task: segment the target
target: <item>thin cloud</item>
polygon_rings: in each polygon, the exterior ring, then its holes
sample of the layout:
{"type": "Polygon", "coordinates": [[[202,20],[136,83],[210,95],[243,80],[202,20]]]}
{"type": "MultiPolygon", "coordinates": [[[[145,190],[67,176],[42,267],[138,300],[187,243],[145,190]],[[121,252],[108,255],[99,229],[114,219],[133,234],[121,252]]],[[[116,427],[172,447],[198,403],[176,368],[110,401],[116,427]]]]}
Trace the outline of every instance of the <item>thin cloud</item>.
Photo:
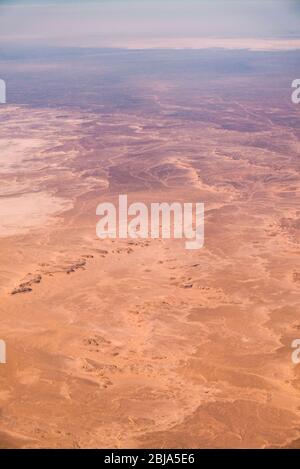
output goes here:
{"type": "Polygon", "coordinates": [[[162,47],[168,43],[182,48],[189,41],[196,39],[196,43],[210,39],[210,41],[224,39],[243,43],[247,40],[276,41],[281,40],[288,44],[287,40],[300,39],[300,15],[294,13],[300,11],[300,3],[296,1],[279,0],[275,1],[267,0],[184,0],[108,0],[80,1],[72,0],[57,3],[50,0],[35,0],[32,4],[19,0],[9,1],[0,1],[0,38],[2,42],[26,43],[34,45],[83,46],[103,47],[136,44],[137,48],[144,44],[155,43],[162,47]]]}

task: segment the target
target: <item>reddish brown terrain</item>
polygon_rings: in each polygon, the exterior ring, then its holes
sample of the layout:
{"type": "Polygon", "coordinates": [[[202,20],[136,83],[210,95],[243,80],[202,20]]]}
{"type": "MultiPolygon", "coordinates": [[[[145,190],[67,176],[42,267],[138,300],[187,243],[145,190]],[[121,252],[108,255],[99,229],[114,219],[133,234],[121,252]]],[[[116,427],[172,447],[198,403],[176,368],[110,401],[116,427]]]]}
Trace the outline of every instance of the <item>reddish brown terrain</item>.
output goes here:
{"type": "Polygon", "coordinates": [[[0,107],[0,322],[0,338],[7,342],[7,364],[0,366],[0,447],[35,448],[84,447],[141,448],[298,447],[300,439],[300,367],[291,362],[291,341],[300,336],[299,302],[300,298],[300,211],[299,198],[300,108],[290,103],[290,81],[299,54],[215,52],[212,68],[208,53],[151,52],[150,65],[143,62],[143,52],[124,53],[126,65],[113,58],[99,70],[100,82],[88,78],[73,64],[83,83],[79,89],[58,59],[55,70],[63,76],[62,89],[54,85],[61,82],[53,72],[42,73],[43,63],[25,62],[14,79],[14,61],[2,63],[7,76],[13,78],[13,102],[0,107]],[[184,240],[101,240],[96,237],[96,207],[100,202],[117,201],[118,194],[127,194],[131,202],[205,202],[205,248],[195,251],[185,250],[184,240]],[[126,83],[119,83],[128,60],[138,73],[128,72],[126,83]],[[108,65],[115,80],[110,80],[108,65]],[[167,59],[169,73],[163,68],[167,59]]]}

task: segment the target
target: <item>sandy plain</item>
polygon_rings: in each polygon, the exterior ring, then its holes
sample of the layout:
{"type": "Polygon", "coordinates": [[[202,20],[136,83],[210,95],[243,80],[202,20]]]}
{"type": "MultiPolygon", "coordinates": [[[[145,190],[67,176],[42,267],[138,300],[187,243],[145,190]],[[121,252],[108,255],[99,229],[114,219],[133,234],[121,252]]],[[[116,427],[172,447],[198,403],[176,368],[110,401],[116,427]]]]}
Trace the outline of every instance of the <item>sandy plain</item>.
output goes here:
{"type": "MultiPolygon", "coordinates": [[[[193,103],[175,103],[163,96],[165,87],[161,81],[159,94],[150,97],[161,110],[155,116],[118,110],[112,113],[88,112],[79,108],[12,106],[1,107],[0,288],[1,337],[7,343],[7,365],[0,365],[0,447],[34,448],[147,447],[163,448],[270,447],[300,446],[300,369],[291,362],[291,341],[300,335],[299,306],[300,293],[299,234],[299,135],[292,124],[286,125],[288,111],[273,106],[267,114],[257,98],[241,102],[210,98],[203,102],[206,119],[200,119],[193,103]],[[131,201],[156,202],[184,201],[205,202],[205,247],[198,251],[185,250],[183,240],[99,240],[96,236],[96,206],[103,201],[116,201],[119,193],[127,193],[131,201]]],[[[300,119],[298,110],[294,109],[294,120],[300,119]]]]}

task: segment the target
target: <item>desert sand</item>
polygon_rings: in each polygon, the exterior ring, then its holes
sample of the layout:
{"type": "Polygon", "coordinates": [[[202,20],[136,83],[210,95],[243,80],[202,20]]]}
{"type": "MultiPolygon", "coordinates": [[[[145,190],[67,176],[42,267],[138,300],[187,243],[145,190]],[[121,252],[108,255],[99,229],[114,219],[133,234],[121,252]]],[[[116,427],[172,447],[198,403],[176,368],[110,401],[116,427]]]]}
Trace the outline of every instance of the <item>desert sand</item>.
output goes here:
{"type": "Polygon", "coordinates": [[[279,447],[300,446],[300,369],[291,362],[291,342],[300,335],[299,192],[299,110],[268,100],[268,111],[257,95],[238,100],[226,94],[173,98],[173,87],[165,81],[156,79],[149,98],[157,112],[130,112],[121,107],[110,112],[79,107],[11,105],[0,107],[1,132],[0,263],[0,337],[7,343],[7,364],[0,366],[1,447],[32,448],[153,447],[158,448],[279,447]],[[183,240],[101,240],[96,237],[96,207],[100,202],[117,200],[118,194],[128,194],[130,201],[155,202],[205,202],[205,247],[197,251],[186,251],[183,240]]]}

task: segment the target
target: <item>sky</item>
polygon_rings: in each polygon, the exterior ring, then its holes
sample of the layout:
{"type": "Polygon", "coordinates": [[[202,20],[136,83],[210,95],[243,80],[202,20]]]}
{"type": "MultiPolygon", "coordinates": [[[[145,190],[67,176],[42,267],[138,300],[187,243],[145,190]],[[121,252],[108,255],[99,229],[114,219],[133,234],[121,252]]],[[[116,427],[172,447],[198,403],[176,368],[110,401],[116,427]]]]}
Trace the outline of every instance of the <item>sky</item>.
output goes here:
{"type": "Polygon", "coordinates": [[[210,46],[247,47],[247,44],[263,45],[268,48],[275,44],[276,48],[300,47],[300,0],[102,0],[86,1],[70,0],[57,2],[49,0],[0,0],[0,44],[66,46],[87,47],[118,47],[141,48],[155,47],[194,48],[210,46]]]}

